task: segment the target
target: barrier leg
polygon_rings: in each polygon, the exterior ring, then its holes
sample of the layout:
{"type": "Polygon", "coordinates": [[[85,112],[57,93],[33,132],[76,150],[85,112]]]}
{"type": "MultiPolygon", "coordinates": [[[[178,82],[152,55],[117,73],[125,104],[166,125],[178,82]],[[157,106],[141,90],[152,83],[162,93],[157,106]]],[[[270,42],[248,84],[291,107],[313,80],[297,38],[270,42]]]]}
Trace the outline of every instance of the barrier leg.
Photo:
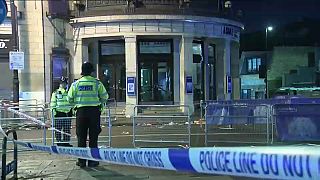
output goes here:
{"type": "Polygon", "coordinates": [[[133,147],[136,147],[135,140],[135,118],[133,115],[132,120],[133,133],[132,131],[133,134],[132,139],[133,147]]]}
{"type": "MultiPolygon", "coordinates": [[[[7,158],[6,160],[7,154],[7,137],[4,137],[2,147],[2,162],[1,175],[1,179],[4,180],[6,179],[6,175],[7,175],[13,171],[14,172],[13,179],[18,179],[17,174],[18,161],[17,154],[17,145],[14,141],[14,150],[13,161],[11,161],[8,165],[6,164],[7,158]]],[[[6,135],[9,135],[11,132],[13,135],[14,140],[17,140],[17,134],[15,130],[8,130],[6,133],[6,135]]]]}
{"type": "Polygon", "coordinates": [[[273,113],[273,108],[272,106],[270,111],[271,125],[271,144],[273,144],[274,140],[274,125],[275,125],[273,113]]]}
{"type": "Polygon", "coordinates": [[[112,131],[111,127],[112,129],[111,118],[111,112],[109,107],[108,109],[108,115],[109,113],[108,118],[108,132],[109,130],[108,134],[109,133],[108,137],[109,141],[108,143],[108,147],[111,147],[111,135],[112,131]]]}
{"type": "Polygon", "coordinates": [[[53,147],[55,141],[54,138],[55,140],[55,135],[54,130],[53,130],[55,125],[54,124],[54,113],[52,109],[51,114],[51,119],[52,119],[51,123],[52,133],[51,132],[52,136],[52,145],[53,147]]]}
{"type": "Polygon", "coordinates": [[[7,137],[5,137],[3,138],[2,151],[2,163],[1,176],[1,180],[5,180],[6,178],[6,158],[7,142],[7,137]]]}
{"type": "Polygon", "coordinates": [[[267,131],[266,136],[267,136],[266,139],[267,144],[269,144],[270,133],[269,128],[269,123],[270,123],[268,114],[269,114],[267,109],[267,115],[266,122],[267,120],[266,124],[267,122],[266,131],[267,131]]]}
{"type": "Polygon", "coordinates": [[[191,126],[190,115],[188,115],[188,146],[191,147],[191,126]]]}
{"type": "Polygon", "coordinates": [[[208,126],[207,122],[208,124],[207,117],[207,107],[205,107],[205,116],[204,114],[205,122],[205,145],[207,148],[208,144],[208,126]]]}
{"type": "MultiPolygon", "coordinates": [[[[44,131],[43,134],[44,132],[44,145],[46,145],[46,127],[45,126],[43,127],[44,131]]],[[[45,112],[44,108],[42,113],[43,117],[42,115],[43,118],[43,123],[46,123],[45,112]]]]}

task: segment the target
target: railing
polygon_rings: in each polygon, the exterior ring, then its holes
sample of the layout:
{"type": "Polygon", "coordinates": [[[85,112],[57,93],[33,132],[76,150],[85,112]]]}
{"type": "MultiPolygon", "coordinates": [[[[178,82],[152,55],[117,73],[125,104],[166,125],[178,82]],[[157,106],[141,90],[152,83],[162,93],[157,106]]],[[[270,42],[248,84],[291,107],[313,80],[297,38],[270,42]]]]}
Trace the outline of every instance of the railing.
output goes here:
{"type": "MultiPolygon", "coordinates": [[[[126,5],[130,5],[130,1],[127,0],[108,0],[96,1],[92,1],[88,0],[88,6],[89,8],[93,7],[106,6],[113,6],[126,5]]],[[[179,0],[142,0],[141,3],[145,5],[179,5],[179,0]]],[[[133,4],[134,0],[133,0],[131,1],[133,4]]]]}
{"type": "Polygon", "coordinates": [[[227,10],[218,12],[218,3],[213,1],[203,0],[190,1],[172,0],[98,0],[82,0],[81,3],[85,10],[80,12],[76,7],[71,12],[72,16],[81,17],[86,16],[115,15],[138,14],[159,14],[192,15],[200,16],[217,17],[221,17],[234,19],[238,18],[227,10]]]}
{"type": "MultiPolygon", "coordinates": [[[[289,146],[237,147],[191,148],[187,149],[169,148],[141,148],[135,149],[91,148],[77,148],[61,147],[41,145],[30,142],[23,137],[27,134],[33,136],[35,131],[21,132],[22,141],[15,140],[14,143],[30,149],[47,152],[59,155],[66,155],[76,158],[86,158],[97,161],[102,161],[111,164],[118,164],[152,168],[167,170],[186,171],[196,173],[202,173],[241,176],[260,178],[287,179],[319,179],[319,146],[289,146]]],[[[221,101],[213,103],[207,102],[205,107],[207,120],[213,122],[218,120],[227,124],[232,124],[231,121],[238,122],[230,128],[238,128],[235,126],[255,123],[258,127],[260,122],[266,122],[270,117],[274,118],[273,122],[277,125],[277,138],[281,141],[287,143],[287,141],[302,141],[306,142],[311,141],[320,141],[320,125],[318,118],[320,115],[320,106],[319,99],[296,99],[291,101],[284,101],[279,104],[271,104],[276,101],[269,100],[269,104],[262,104],[261,101],[248,101],[240,103],[236,101],[221,101]],[[222,116],[215,116],[214,110],[223,111],[222,116]],[[219,119],[209,119],[210,112],[213,112],[213,118],[219,119]]],[[[190,146],[190,121],[189,106],[183,106],[141,105],[135,107],[135,113],[133,120],[134,139],[133,143],[142,142],[156,144],[162,147],[169,143],[174,143],[175,147],[181,143],[185,143],[190,146]],[[171,114],[167,112],[163,108],[171,110],[175,108],[181,109],[181,115],[176,113],[171,114]],[[145,123],[147,128],[141,127],[141,123],[145,123]],[[167,140],[172,137],[174,141],[167,140]],[[142,131],[138,134],[140,127],[142,131]],[[180,134],[183,141],[180,141],[180,134]],[[179,120],[180,117],[185,120],[179,120]],[[163,139],[155,139],[159,137],[163,139]],[[170,129],[172,125],[174,128],[170,129]]],[[[25,122],[31,122],[45,128],[49,126],[37,118],[14,109],[14,107],[5,106],[4,109],[12,113],[20,118],[26,119],[25,122]]],[[[10,172],[15,171],[17,166],[16,155],[14,161],[8,164],[2,162],[6,170],[2,169],[2,173],[7,174],[10,172]]],[[[8,149],[6,143],[9,133],[13,133],[14,139],[18,139],[12,130],[5,133],[0,125],[0,133],[5,136],[3,150],[8,149]]],[[[3,161],[8,160],[4,156],[3,161]]],[[[4,120],[1,116],[0,120],[4,120]]]]}
{"type": "Polygon", "coordinates": [[[267,144],[272,143],[273,138],[273,129],[272,131],[273,124],[270,117],[270,106],[264,105],[255,105],[245,104],[241,105],[233,104],[210,104],[205,107],[205,118],[206,122],[205,135],[205,142],[206,146],[211,146],[215,145],[219,143],[235,143],[240,144],[244,143],[251,144],[267,144]]]}
{"type": "Polygon", "coordinates": [[[189,106],[183,105],[138,105],[134,107],[135,114],[132,118],[133,130],[133,147],[154,147],[165,146],[169,147],[188,146],[190,147],[191,143],[191,122],[190,115],[189,106]],[[176,108],[181,109],[181,113],[173,112],[165,112],[176,108]],[[162,110],[165,113],[161,113],[162,110]]]}
{"type": "Polygon", "coordinates": [[[8,139],[7,137],[11,132],[14,140],[17,140],[17,134],[15,130],[9,130],[5,132],[6,136],[3,138],[2,145],[2,159],[1,180],[5,180],[7,175],[11,173],[12,171],[14,172],[13,177],[13,179],[18,179],[17,172],[18,154],[17,145],[14,141],[13,161],[11,161],[8,165],[7,162],[7,143],[8,139]]]}
{"type": "MultiPolygon", "coordinates": [[[[77,144],[76,134],[75,130],[76,124],[75,119],[77,118],[73,116],[71,117],[56,117],[54,116],[54,112],[52,110],[51,115],[51,144],[54,145],[58,144],[59,145],[66,145],[77,144]]],[[[106,107],[102,113],[101,117],[101,133],[99,136],[98,141],[100,145],[105,144],[103,146],[107,147],[111,147],[111,129],[112,125],[111,120],[111,112],[110,107],[106,107]]]]}
{"type": "Polygon", "coordinates": [[[32,135],[28,136],[24,136],[24,138],[28,138],[31,142],[34,142],[46,144],[47,136],[47,127],[41,125],[47,123],[46,120],[47,114],[44,107],[43,106],[29,105],[24,105],[16,106],[11,104],[7,104],[0,109],[0,121],[2,128],[7,129],[5,130],[12,129],[17,129],[15,130],[24,134],[24,135],[28,133],[25,132],[34,131],[32,135]],[[26,117],[33,117],[36,122],[37,120],[37,123],[30,121],[28,121],[26,117]],[[21,116],[18,115],[18,113],[24,114],[26,116],[21,116]]]}
{"type": "Polygon", "coordinates": [[[254,100],[213,101],[201,102],[201,107],[202,117],[206,123],[205,141],[208,146],[216,145],[217,143],[250,144],[279,144],[297,142],[320,142],[320,131],[315,129],[320,129],[320,123],[316,120],[318,116],[320,116],[318,109],[320,108],[320,98],[295,98],[285,97],[287,98],[276,99],[254,100]],[[242,139],[240,138],[244,135],[248,137],[242,139]]]}
{"type": "Polygon", "coordinates": [[[272,106],[272,116],[275,122],[276,127],[277,131],[277,138],[276,136],[278,142],[308,142],[319,143],[320,139],[320,124],[319,120],[320,114],[320,103],[314,103],[312,104],[308,103],[302,103],[298,104],[276,104],[272,106]]]}

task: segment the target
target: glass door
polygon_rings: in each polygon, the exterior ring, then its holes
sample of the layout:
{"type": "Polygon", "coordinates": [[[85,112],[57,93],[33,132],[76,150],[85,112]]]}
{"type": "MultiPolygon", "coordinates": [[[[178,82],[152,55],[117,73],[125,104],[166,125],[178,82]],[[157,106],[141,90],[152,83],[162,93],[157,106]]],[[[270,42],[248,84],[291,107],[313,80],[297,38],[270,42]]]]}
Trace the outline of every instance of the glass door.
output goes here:
{"type": "Polygon", "coordinates": [[[107,64],[101,64],[100,67],[101,70],[100,77],[101,82],[103,83],[109,95],[109,99],[114,99],[118,102],[124,102],[126,97],[126,93],[125,78],[126,78],[125,71],[125,67],[124,63],[109,63],[107,64]]]}
{"type": "Polygon", "coordinates": [[[157,93],[158,97],[158,101],[163,101],[163,102],[167,101],[171,101],[172,97],[171,80],[171,72],[167,62],[158,62],[157,65],[157,88],[158,92],[157,93]]]}
{"type": "Polygon", "coordinates": [[[158,102],[162,102],[163,103],[167,102],[172,101],[173,96],[172,96],[171,73],[171,69],[167,62],[140,62],[140,79],[139,100],[143,105],[143,103],[152,104],[158,104],[158,102]]]}
{"type": "Polygon", "coordinates": [[[153,79],[153,69],[152,64],[141,63],[141,67],[140,72],[141,76],[140,80],[141,84],[140,89],[141,87],[140,94],[140,101],[143,102],[150,102],[154,100],[154,96],[153,79]]]}
{"type": "Polygon", "coordinates": [[[139,104],[173,104],[173,97],[174,93],[173,88],[173,44],[171,39],[140,39],[138,42],[138,91],[139,89],[138,98],[139,104]]]}
{"type": "Polygon", "coordinates": [[[125,62],[116,64],[115,76],[115,80],[116,98],[117,102],[125,102],[126,98],[126,77],[125,62]]]}
{"type": "Polygon", "coordinates": [[[113,99],[117,102],[126,102],[126,80],[125,57],[125,44],[124,40],[117,40],[99,41],[99,62],[100,68],[99,77],[106,89],[109,94],[109,99],[113,99]]]}

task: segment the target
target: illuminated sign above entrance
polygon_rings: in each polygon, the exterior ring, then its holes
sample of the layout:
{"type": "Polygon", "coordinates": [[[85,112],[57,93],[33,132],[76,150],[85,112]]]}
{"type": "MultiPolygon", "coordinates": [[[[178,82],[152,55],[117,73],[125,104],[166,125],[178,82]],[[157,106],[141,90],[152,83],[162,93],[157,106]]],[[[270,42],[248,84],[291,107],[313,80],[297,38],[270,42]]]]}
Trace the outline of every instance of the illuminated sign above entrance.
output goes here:
{"type": "Polygon", "coordinates": [[[101,55],[103,56],[114,55],[118,55],[125,54],[125,47],[124,43],[120,43],[121,42],[117,43],[102,43],[100,47],[101,47],[101,55]]]}
{"type": "Polygon", "coordinates": [[[139,42],[140,53],[143,54],[170,54],[171,52],[171,43],[167,41],[159,42],[155,41],[149,42],[150,41],[139,42]]]}

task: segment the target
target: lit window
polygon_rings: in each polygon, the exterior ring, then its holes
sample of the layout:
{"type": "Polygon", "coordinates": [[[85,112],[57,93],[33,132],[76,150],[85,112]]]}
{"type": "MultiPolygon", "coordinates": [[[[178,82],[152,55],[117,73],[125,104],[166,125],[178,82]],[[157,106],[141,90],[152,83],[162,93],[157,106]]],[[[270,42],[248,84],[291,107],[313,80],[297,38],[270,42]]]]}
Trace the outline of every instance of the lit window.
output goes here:
{"type": "Polygon", "coordinates": [[[251,89],[242,89],[241,96],[242,99],[251,99],[251,89]]]}
{"type": "Polygon", "coordinates": [[[248,72],[251,73],[255,73],[259,71],[259,66],[260,66],[262,62],[261,63],[261,58],[250,58],[246,60],[248,61],[247,62],[248,72]]]}

